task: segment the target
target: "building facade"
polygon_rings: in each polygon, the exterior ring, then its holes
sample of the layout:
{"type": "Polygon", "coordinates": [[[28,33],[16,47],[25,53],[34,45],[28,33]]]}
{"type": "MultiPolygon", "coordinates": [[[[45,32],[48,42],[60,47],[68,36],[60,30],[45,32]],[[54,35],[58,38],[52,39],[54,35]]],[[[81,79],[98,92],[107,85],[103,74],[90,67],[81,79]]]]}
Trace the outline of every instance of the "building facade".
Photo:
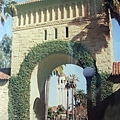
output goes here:
{"type": "Polygon", "coordinates": [[[17,6],[18,12],[18,16],[14,17],[13,20],[13,37],[12,50],[13,48],[12,57],[12,62],[11,66],[12,74],[14,74],[18,73],[20,65],[24,58],[30,48],[39,43],[41,43],[52,40],[71,40],[79,42],[82,42],[89,49],[96,61],[99,70],[112,72],[111,71],[112,64],[113,58],[112,46],[111,33],[111,23],[110,21],[106,21],[105,17],[101,12],[101,5],[102,0],[98,1],[94,0],[95,1],[83,0],[74,0],[74,3],[72,0],[64,1],[58,1],[60,0],[53,1],[49,1],[47,0],[43,1],[39,0],[41,1],[28,1],[23,3],[19,3],[17,6]]]}
{"type": "MultiPolygon", "coordinates": [[[[16,75],[19,71],[20,65],[24,59],[26,54],[29,52],[30,48],[40,43],[42,43],[53,40],[60,40],[67,41],[69,40],[83,43],[90,51],[93,57],[95,58],[97,66],[99,70],[100,71],[107,72],[111,73],[113,60],[112,42],[111,27],[111,19],[106,19],[106,16],[100,12],[103,10],[101,8],[102,0],[66,0],[68,1],[62,0],[29,0],[27,1],[22,3],[18,3],[17,7],[18,11],[18,15],[13,18],[13,22],[12,26],[13,30],[12,51],[11,68],[11,73],[12,75],[16,75]]],[[[30,112],[31,112],[30,116],[32,120],[36,119],[32,109],[33,107],[33,98],[31,98],[31,108],[30,112]]],[[[34,79],[35,78],[33,77],[37,75],[37,72],[33,72],[32,77],[30,78],[34,79]]],[[[6,114],[6,109],[1,113],[0,114],[0,118],[5,112],[6,114]]],[[[38,91],[34,97],[39,96],[39,90],[36,91],[38,91]]],[[[34,89],[34,85],[33,88],[31,85],[31,89],[34,89]]],[[[6,116],[5,120],[9,118],[6,116]]],[[[37,83],[34,84],[37,86],[37,83]]]]}

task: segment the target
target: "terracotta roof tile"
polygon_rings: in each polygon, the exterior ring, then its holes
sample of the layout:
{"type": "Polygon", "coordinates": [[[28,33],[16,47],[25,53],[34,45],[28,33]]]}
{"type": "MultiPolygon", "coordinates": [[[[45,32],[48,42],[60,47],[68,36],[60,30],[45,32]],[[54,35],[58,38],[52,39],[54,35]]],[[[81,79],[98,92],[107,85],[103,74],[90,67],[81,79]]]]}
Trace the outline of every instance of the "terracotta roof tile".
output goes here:
{"type": "Polygon", "coordinates": [[[52,111],[57,111],[57,107],[55,106],[53,106],[52,109],[52,111]]]}
{"type": "Polygon", "coordinates": [[[112,71],[110,76],[109,76],[107,80],[112,82],[115,83],[120,83],[120,62],[114,62],[112,67],[112,71]]]}
{"type": "Polygon", "coordinates": [[[112,68],[112,75],[120,75],[120,62],[114,62],[112,68]]]}
{"type": "Polygon", "coordinates": [[[0,72],[0,80],[7,79],[11,78],[10,77],[10,76],[2,72],[0,72]]]}

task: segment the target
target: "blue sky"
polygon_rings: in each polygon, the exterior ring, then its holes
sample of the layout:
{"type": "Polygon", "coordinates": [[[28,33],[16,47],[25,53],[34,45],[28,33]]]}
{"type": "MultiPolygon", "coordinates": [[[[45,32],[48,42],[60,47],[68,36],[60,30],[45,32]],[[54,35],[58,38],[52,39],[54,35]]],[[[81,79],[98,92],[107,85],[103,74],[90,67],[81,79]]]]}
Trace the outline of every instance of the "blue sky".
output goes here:
{"type": "Polygon", "coordinates": [[[113,45],[114,57],[114,61],[120,61],[120,27],[115,19],[112,20],[112,24],[113,34],[112,32],[113,38],[113,45]]]}
{"type": "MultiPolygon", "coordinates": [[[[77,89],[81,89],[85,91],[86,93],[86,80],[84,76],[83,75],[83,69],[81,67],[71,64],[67,64],[64,68],[64,74],[65,72],[66,76],[69,76],[71,74],[76,74],[79,79],[79,80],[80,81],[76,82],[77,86],[77,89]]],[[[49,105],[51,106],[55,106],[57,103],[57,91],[56,93],[57,87],[57,83],[58,77],[54,76],[51,78],[50,86],[50,90],[49,101],[49,105]]],[[[69,103],[73,102],[71,101],[72,99],[71,98],[71,94],[70,95],[70,101],[69,99],[70,102],[69,103]]],[[[71,90],[70,92],[71,93],[71,90]]]]}

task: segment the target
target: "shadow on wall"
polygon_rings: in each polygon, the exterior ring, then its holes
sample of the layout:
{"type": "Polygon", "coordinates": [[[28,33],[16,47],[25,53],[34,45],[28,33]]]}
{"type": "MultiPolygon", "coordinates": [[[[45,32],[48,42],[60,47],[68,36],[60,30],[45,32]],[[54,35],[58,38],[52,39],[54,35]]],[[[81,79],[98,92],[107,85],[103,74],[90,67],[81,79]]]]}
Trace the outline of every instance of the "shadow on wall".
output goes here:
{"type": "Polygon", "coordinates": [[[92,111],[90,115],[90,120],[120,120],[120,113],[119,115],[120,109],[120,89],[108,97],[106,98],[102,101],[100,101],[100,104],[96,106],[95,105],[92,109],[92,111]]]}
{"type": "Polygon", "coordinates": [[[120,89],[114,93],[111,97],[111,101],[109,103],[105,112],[104,120],[120,120],[120,89]]]}
{"type": "Polygon", "coordinates": [[[91,52],[94,58],[95,58],[95,54],[97,53],[101,53],[102,49],[104,49],[108,47],[108,41],[110,37],[109,32],[110,31],[108,25],[108,21],[106,19],[102,19],[98,17],[99,18],[79,18],[75,19],[69,23],[69,25],[73,25],[80,26],[81,31],[79,32],[81,33],[79,33],[72,38],[72,41],[75,41],[83,43],[88,49],[90,49],[91,52]]]}
{"type": "Polygon", "coordinates": [[[41,107],[41,103],[42,105],[41,99],[37,97],[34,102],[33,107],[34,112],[37,119],[40,120],[41,120],[41,116],[44,114],[40,114],[41,112],[40,113],[41,107]]]}

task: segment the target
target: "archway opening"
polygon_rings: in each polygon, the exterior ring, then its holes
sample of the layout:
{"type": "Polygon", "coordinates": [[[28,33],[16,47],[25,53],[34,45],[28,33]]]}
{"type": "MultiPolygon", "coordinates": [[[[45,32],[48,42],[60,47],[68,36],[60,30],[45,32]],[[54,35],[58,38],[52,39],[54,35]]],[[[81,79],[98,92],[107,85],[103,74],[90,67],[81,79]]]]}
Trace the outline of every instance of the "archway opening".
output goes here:
{"type": "MultiPolygon", "coordinates": [[[[14,76],[10,79],[9,90],[9,96],[14,96],[10,99],[9,106],[13,106],[12,107],[13,109],[10,107],[9,108],[10,117],[17,119],[17,118],[32,119],[31,116],[31,111],[35,105],[37,104],[33,102],[36,101],[41,102],[40,106],[44,106],[44,96],[45,89],[44,91],[46,79],[50,74],[52,70],[61,65],[66,64],[73,64],[82,66],[84,69],[86,66],[90,66],[94,68],[95,68],[95,65],[94,60],[91,55],[89,51],[80,43],[75,42],[59,41],[52,41],[41,44],[39,44],[31,49],[28,54],[25,58],[21,65],[19,72],[17,75],[18,76],[14,76]],[[31,91],[32,87],[31,83],[32,80],[34,84],[34,80],[37,81],[36,85],[38,89],[38,96],[33,96],[37,98],[37,100],[31,97],[34,92],[32,94],[31,91]],[[15,99],[18,98],[18,95],[20,99],[15,99]],[[16,84],[16,86],[15,86],[12,84],[16,84]],[[20,103],[18,104],[15,103],[20,103]],[[39,99],[38,97],[39,95],[39,99]],[[13,105],[14,103],[14,107],[13,105]]],[[[43,109],[39,109],[43,112],[45,110],[43,109]]],[[[44,117],[44,114],[41,114],[42,117],[44,117]]],[[[33,87],[33,91],[35,89],[34,85],[33,87]]],[[[43,119],[45,118],[40,118],[43,119]]]]}

